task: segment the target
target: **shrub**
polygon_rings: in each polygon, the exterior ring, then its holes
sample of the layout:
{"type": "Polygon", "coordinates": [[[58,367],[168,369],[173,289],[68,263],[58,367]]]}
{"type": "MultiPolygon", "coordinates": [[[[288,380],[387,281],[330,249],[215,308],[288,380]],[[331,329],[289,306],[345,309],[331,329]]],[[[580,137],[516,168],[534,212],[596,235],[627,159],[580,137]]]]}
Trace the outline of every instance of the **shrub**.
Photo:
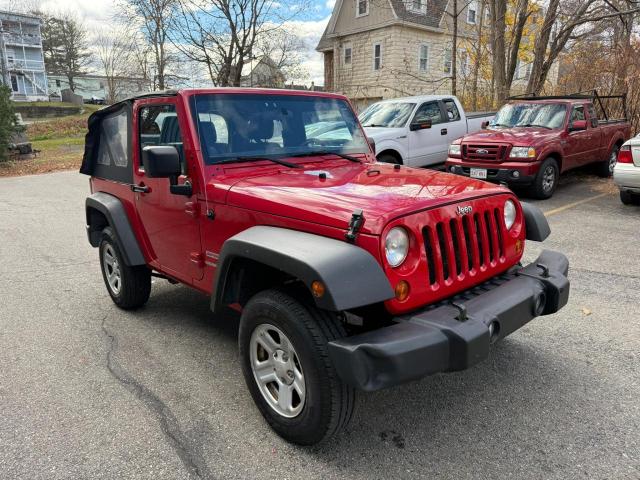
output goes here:
{"type": "Polygon", "coordinates": [[[7,160],[8,156],[8,148],[14,134],[21,131],[21,127],[17,125],[14,107],[11,98],[11,91],[9,87],[5,85],[0,85],[0,162],[7,160]]]}

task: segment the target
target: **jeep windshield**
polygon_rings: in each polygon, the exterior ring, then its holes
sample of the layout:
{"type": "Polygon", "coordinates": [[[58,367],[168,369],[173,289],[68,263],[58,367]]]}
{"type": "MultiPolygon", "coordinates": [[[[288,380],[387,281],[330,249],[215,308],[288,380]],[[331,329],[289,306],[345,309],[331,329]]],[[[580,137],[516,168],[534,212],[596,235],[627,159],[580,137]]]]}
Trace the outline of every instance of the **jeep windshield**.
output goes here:
{"type": "Polygon", "coordinates": [[[511,128],[515,127],[534,128],[557,129],[563,126],[566,114],[567,108],[565,104],[540,103],[514,103],[505,105],[501,108],[490,123],[489,126],[498,128],[502,127],[511,128]]]}
{"type": "Polygon", "coordinates": [[[415,103],[389,102],[377,103],[370,106],[358,116],[363,127],[376,127],[397,128],[404,127],[408,120],[416,105],[415,103]]]}
{"type": "Polygon", "coordinates": [[[314,152],[331,153],[342,155],[369,153],[369,147],[355,116],[346,101],[329,97],[277,94],[207,94],[194,96],[194,116],[206,165],[264,159],[312,156],[314,152]]]}

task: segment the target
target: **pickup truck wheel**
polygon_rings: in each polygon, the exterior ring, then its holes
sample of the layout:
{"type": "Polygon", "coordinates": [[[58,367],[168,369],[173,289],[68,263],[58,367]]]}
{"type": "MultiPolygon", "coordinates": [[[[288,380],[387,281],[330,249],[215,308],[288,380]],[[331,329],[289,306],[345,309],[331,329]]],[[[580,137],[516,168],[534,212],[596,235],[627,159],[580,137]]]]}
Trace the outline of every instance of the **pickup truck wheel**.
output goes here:
{"type": "Polygon", "coordinates": [[[552,158],[547,158],[542,164],[537,174],[531,187],[531,193],[535,198],[542,199],[550,198],[554,193],[558,183],[559,177],[559,169],[556,160],[552,158]]]}
{"type": "Polygon", "coordinates": [[[244,377],[253,399],[264,418],[275,431],[286,440],[303,445],[313,445],[329,438],[349,423],[353,412],[355,400],[355,391],[340,380],[328,356],[327,342],[346,335],[344,328],[336,315],[301,303],[288,294],[278,290],[267,290],[256,295],[248,302],[241,316],[239,334],[239,349],[244,377]]]}
{"type": "Polygon", "coordinates": [[[616,144],[613,148],[607,160],[597,163],[595,167],[597,175],[604,178],[607,178],[613,175],[613,171],[615,166],[617,162],[617,158],[619,150],[619,148],[616,144]]]}
{"type": "Polygon", "coordinates": [[[117,306],[124,309],[130,309],[137,308],[145,304],[150,296],[151,282],[150,270],[145,266],[130,267],[125,264],[111,227],[106,227],[102,232],[102,236],[99,248],[100,261],[103,278],[108,291],[112,299],[117,306]]]}
{"type": "Polygon", "coordinates": [[[397,157],[396,156],[391,154],[386,153],[378,156],[377,159],[380,162],[386,163],[397,164],[402,165],[402,160],[397,157]]]}

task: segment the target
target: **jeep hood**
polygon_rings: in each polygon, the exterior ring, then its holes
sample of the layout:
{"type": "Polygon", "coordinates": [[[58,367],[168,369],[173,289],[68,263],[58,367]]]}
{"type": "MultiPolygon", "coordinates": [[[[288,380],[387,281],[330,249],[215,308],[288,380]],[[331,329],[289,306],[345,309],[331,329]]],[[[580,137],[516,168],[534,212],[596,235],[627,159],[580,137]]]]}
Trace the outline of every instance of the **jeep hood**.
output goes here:
{"type": "Polygon", "coordinates": [[[504,143],[519,146],[534,146],[546,142],[549,137],[557,137],[559,131],[540,128],[532,128],[499,128],[483,130],[475,133],[466,135],[461,139],[463,143],[504,143]]]}
{"type": "Polygon", "coordinates": [[[226,203],[233,206],[343,229],[347,228],[353,212],[362,208],[365,220],[361,233],[380,234],[385,225],[392,219],[422,210],[456,202],[460,202],[481,196],[508,192],[505,188],[485,182],[431,170],[403,167],[396,171],[392,165],[379,163],[347,164],[341,162],[324,162],[298,169],[266,169],[263,174],[253,171],[250,177],[244,176],[231,184],[226,195],[226,203]],[[326,179],[319,178],[321,171],[326,175],[326,179]]]}

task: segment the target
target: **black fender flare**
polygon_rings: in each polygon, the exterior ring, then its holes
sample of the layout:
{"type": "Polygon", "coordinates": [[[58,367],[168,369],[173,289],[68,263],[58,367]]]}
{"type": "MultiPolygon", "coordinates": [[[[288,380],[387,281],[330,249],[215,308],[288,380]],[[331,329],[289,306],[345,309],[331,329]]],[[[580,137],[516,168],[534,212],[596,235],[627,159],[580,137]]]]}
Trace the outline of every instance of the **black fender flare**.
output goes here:
{"type": "Polygon", "coordinates": [[[544,214],[540,208],[534,205],[524,202],[521,203],[526,229],[526,239],[540,242],[545,240],[551,233],[550,227],[544,214]]]}
{"type": "Polygon", "coordinates": [[[220,252],[211,301],[211,309],[215,312],[222,306],[224,292],[234,259],[241,258],[249,259],[284,272],[300,280],[311,292],[311,284],[315,281],[320,281],[326,286],[325,294],[319,298],[314,298],[317,307],[332,311],[342,311],[381,302],[394,297],[394,292],[380,264],[369,252],[355,245],[342,241],[309,233],[277,227],[263,226],[254,226],[226,240],[220,252]]]}
{"type": "Polygon", "coordinates": [[[94,247],[98,247],[100,243],[100,239],[102,228],[96,228],[91,219],[91,213],[92,209],[102,213],[113,230],[115,236],[120,250],[123,254],[126,265],[131,266],[145,265],[146,261],[135,236],[122,202],[115,196],[102,192],[96,192],[86,198],[85,206],[86,214],[87,233],[90,244],[94,247]]]}

